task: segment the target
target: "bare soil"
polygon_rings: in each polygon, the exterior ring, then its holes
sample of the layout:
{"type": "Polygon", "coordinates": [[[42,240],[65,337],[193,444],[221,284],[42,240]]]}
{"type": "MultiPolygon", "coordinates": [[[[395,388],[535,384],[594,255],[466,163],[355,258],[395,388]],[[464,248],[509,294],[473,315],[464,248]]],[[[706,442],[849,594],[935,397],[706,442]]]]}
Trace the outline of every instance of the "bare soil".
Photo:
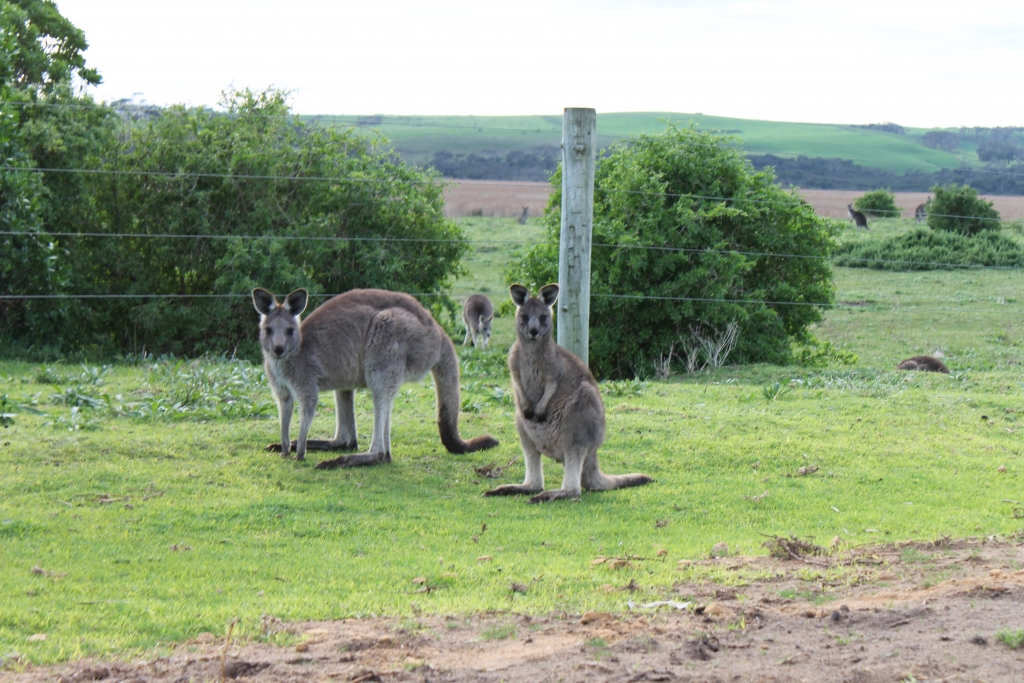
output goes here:
{"type": "Polygon", "coordinates": [[[563,681],[669,681],[692,682],[761,681],[821,681],[860,683],[910,681],[1024,682],[1024,646],[1014,650],[997,638],[998,631],[1024,629],[1024,543],[989,540],[943,541],[862,548],[830,556],[806,555],[797,545],[791,560],[768,557],[726,557],[695,562],[767,578],[723,584],[681,582],[673,588],[679,600],[690,603],[686,609],[643,607],[653,597],[635,583],[607,588],[623,592],[624,613],[554,614],[538,618],[504,611],[464,617],[424,616],[413,620],[371,619],[279,625],[300,641],[285,648],[263,642],[225,643],[224,637],[206,633],[162,656],[128,661],[81,661],[57,667],[34,667],[0,676],[11,683],[46,681],[280,681],[563,681]]]}
{"type": "MultiPolygon", "coordinates": [[[[474,215],[519,217],[523,206],[529,206],[529,216],[541,216],[552,187],[548,183],[527,182],[452,180],[445,192],[446,216],[455,217],[474,215]]],[[[799,194],[814,206],[818,215],[848,219],[846,206],[862,195],[863,191],[819,190],[808,190],[800,189],[799,194]]],[[[1018,220],[1024,218],[1024,196],[986,196],[987,200],[993,201],[994,207],[1005,220],[1018,220]]],[[[932,196],[926,192],[895,192],[896,205],[903,211],[903,217],[913,217],[915,208],[932,196]]]]}

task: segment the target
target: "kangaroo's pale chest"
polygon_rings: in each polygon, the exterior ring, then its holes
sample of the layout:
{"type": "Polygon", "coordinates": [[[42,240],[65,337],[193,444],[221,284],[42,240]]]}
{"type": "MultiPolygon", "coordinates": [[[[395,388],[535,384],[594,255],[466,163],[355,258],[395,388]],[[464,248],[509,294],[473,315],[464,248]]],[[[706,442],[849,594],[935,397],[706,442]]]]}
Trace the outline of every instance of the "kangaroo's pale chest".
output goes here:
{"type": "Polygon", "coordinates": [[[279,396],[284,395],[295,395],[294,386],[286,371],[286,359],[266,358],[265,360],[264,367],[268,380],[274,393],[279,396]]]}

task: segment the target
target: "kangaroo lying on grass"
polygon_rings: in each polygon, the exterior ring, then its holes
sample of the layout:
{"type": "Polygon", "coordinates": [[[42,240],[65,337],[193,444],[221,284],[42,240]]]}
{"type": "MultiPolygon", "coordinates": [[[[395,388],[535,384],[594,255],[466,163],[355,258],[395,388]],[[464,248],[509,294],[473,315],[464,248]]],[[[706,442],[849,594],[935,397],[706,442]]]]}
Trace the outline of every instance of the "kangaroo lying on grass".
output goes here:
{"type": "Polygon", "coordinates": [[[951,372],[946,365],[936,358],[929,356],[915,356],[898,363],[897,369],[904,370],[909,370],[939,372],[948,374],[951,372]]]}
{"type": "Polygon", "coordinates": [[[516,318],[517,339],[511,348],[508,361],[512,379],[516,409],[515,421],[524,455],[526,474],[523,485],[503,485],[486,492],[486,496],[525,494],[533,493],[532,503],[579,497],[582,490],[608,490],[643,485],[653,480],[645,474],[606,475],[599,468],[597,452],[605,436],[604,408],[598,385],[586,365],[569,351],[557,345],[552,337],[552,306],[558,296],[559,286],[550,284],[541,289],[540,296],[531,298],[527,289],[519,284],[511,286],[511,296],[517,307],[516,318]],[[564,464],[564,477],[561,489],[545,491],[541,459],[543,453],[564,464]]]}
{"type": "Polygon", "coordinates": [[[297,460],[304,460],[306,450],[357,450],[357,437],[354,408],[354,389],[368,387],[372,392],[374,407],[373,434],[369,451],[322,461],[315,466],[320,469],[369,465],[390,461],[390,421],[394,400],[403,382],[418,381],[431,371],[437,393],[438,421],[441,441],[450,453],[467,453],[496,446],[499,442],[487,435],[465,442],[458,433],[458,416],[460,408],[459,361],[450,339],[424,307],[408,294],[379,290],[353,290],[328,300],[300,323],[299,316],[305,309],[309,295],[304,288],[292,292],[280,304],[269,290],[258,288],[251,292],[255,308],[261,314],[260,337],[266,375],[278,404],[281,424],[281,443],[268,445],[268,450],[280,450],[282,457],[294,449],[297,460]],[[337,425],[333,440],[306,440],[316,409],[319,391],[334,390],[337,425]],[[289,443],[289,429],[295,402],[299,404],[300,422],[298,439],[289,443]]]}
{"type": "Polygon", "coordinates": [[[484,350],[488,347],[494,313],[493,306],[488,297],[482,294],[474,294],[469,297],[465,303],[462,317],[466,328],[466,336],[463,345],[471,344],[484,350]]]}

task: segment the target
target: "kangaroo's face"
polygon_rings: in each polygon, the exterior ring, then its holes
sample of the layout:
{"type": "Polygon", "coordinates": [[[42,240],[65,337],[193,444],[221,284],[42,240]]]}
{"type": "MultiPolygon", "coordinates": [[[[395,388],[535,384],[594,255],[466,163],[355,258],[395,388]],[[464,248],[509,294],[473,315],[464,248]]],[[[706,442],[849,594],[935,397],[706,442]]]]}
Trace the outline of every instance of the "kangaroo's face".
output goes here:
{"type": "Polygon", "coordinates": [[[482,336],[482,344],[483,348],[487,348],[491,334],[492,327],[493,315],[490,317],[486,317],[480,314],[477,326],[477,333],[482,336]]]}
{"type": "Polygon", "coordinates": [[[557,298],[559,289],[557,284],[550,284],[542,288],[538,297],[529,297],[529,291],[521,285],[513,285],[510,289],[512,300],[517,305],[516,322],[517,335],[520,339],[535,340],[548,338],[552,337],[553,325],[552,306],[557,298]]]}
{"type": "Polygon", "coordinates": [[[260,323],[260,344],[266,358],[284,358],[297,352],[301,344],[300,322],[299,316],[305,308],[308,300],[308,292],[304,289],[295,290],[286,297],[282,304],[267,290],[257,287],[252,294],[255,309],[261,314],[260,323]]]}

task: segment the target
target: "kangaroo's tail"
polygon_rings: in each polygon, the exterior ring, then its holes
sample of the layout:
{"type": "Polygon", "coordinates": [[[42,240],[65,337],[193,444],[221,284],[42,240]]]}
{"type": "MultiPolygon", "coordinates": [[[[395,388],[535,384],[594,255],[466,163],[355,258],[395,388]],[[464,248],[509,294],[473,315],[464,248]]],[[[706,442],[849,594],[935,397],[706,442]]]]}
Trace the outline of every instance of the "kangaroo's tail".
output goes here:
{"type": "Polygon", "coordinates": [[[465,442],[460,436],[458,426],[458,418],[461,406],[459,381],[460,377],[458,356],[450,339],[442,333],[443,337],[440,358],[431,370],[437,394],[438,414],[437,418],[441,441],[449,452],[457,454],[473,452],[498,446],[498,441],[489,435],[480,436],[465,442]]]}

